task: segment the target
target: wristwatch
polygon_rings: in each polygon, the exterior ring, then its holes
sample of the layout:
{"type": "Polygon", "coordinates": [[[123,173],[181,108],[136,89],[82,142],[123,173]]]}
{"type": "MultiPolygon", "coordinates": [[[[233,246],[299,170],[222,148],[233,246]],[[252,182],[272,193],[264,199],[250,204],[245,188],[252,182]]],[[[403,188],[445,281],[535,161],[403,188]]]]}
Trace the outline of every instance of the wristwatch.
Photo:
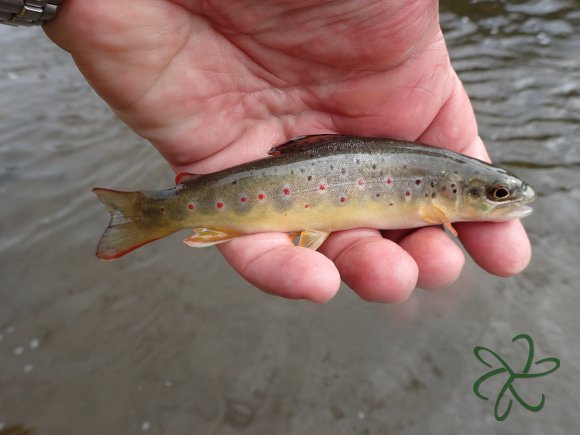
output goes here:
{"type": "Polygon", "coordinates": [[[51,19],[55,16],[60,4],[62,0],[0,0],[0,24],[6,24],[16,26],[22,25],[26,26],[35,25],[40,25],[44,22],[51,19]]]}

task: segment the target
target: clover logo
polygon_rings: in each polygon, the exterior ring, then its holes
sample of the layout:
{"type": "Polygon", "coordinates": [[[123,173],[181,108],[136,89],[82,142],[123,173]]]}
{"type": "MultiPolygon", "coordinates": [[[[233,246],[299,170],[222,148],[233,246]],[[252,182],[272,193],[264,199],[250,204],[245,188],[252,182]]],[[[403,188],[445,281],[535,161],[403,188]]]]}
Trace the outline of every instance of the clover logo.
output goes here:
{"type": "Polygon", "coordinates": [[[512,408],[513,401],[510,397],[506,410],[502,413],[499,412],[501,402],[508,390],[510,391],[514,399],[526,409],[533,412],[539,412],[545,405],[545,396],[543,393],[538,404],[532,405],[527,402],[519,395],[514,386],[514,381],[521,379],[528,379],[542,377],[547,375],[557,370],[560,366],[560,361],[554,357],[544,358],[535,362],[535,366],[541,366],[547,363],[553,366],[549,369],[540,372],[530,373],[530,369],[534,358],[534,344],[532,338],[527,334],[519,334],[512,339],[512,343],[518,340],[525,340],[528,344],[528,357],[522,372],[520,373],[515,372],[497,353],[483,346],[478,346],[474,348],[474,353],[477,359],[486,366],[492,369],[477,379],[473,386],[473,391],[476,396],[483,400],[490,400],[479,392],[479,388],[485,381],[497,375],[507,373],[508,377],[506,381],[503,385],[495,401],[494,414],[497,421],[502,421],[507,418],[512,408]],[[483,351],[487,352],[494,357],[499,363],[502,366],[494,369],[493,365],[484,360],[482,355],[483,351]]]}

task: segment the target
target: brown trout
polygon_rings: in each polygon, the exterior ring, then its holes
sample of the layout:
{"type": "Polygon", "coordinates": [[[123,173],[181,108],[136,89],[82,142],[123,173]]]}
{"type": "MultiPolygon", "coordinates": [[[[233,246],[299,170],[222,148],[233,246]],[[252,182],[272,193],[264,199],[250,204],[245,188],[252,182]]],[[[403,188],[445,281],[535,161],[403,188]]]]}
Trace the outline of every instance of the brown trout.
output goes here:
{"type": "Polygon", "coordinates": [[[536,196],[532,188],[514,175],[499,167],[444,149],[395,139],[330,135],[316,135],[297,138],[271,149],[269,157],[206,175],[181,174],[176,177],[176,186],[170,190],[122,192],[99,188],[92,189],[111,213],[111,222],[98,243],[97,256],[105,260],[115,259],[145,244],[186,228],[192,228],[194,233],[183,241],[191,247],[202,247],[224,242],[242,235],[263,232],[286,232],[299,237],[298,245],[317,249],[333,231],[365,227],[381,229],[399,229],[444,224],[456,235],[451,223],[463,221],[504,221],[524,217],[533,211],[528,205],[536,196]]]}

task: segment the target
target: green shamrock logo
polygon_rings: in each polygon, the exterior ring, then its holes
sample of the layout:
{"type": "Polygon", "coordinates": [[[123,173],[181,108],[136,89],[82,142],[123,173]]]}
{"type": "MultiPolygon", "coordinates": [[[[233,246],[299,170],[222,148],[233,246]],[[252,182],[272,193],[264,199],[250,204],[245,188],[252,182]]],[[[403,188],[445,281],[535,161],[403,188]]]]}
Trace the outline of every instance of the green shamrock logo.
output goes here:
{"type": "Polygon", "coordinates": [[[546,395],[542,394],[539,403],[535,405],[529,404],[519,395],[514,386],[514,381],[520,379],[536,378],[545,376],[557,370],[560,366],[560,361],[554,357],[545,358],[535,362],[535,366],[540,366],[546,363],[553,363],[553,366],[548,370],[535,373],[530,373],[530,369],[534,358],[534,344],[532,338],[527,334],[519,334],[512,339],[512,342],[522,339],[528,343],[528,357],[522,372],[517,374],[496,352],[482,346],[478,346],[474,348],[474,354],[479,361],[489,368],[493,368],[493,365],[484,360],[482,354],[484,351],[495,357],[502,367],[493,369],[476,380],[473,386],[473,391],[476,396],[483,400],[490,400],[480,393],[479,389],[482,383],[494,376],[504,373],[508,373],[508,378],[501,389],[495,402],[494,415],[497,421],[502,421],[506,419],[512,408],[513,401],[510,397],[506,410],[501,414],[499,413],[500,405],[508,389],[514,398],[526,409],[533,412],[538,412],[544,407],[546,395]]]}

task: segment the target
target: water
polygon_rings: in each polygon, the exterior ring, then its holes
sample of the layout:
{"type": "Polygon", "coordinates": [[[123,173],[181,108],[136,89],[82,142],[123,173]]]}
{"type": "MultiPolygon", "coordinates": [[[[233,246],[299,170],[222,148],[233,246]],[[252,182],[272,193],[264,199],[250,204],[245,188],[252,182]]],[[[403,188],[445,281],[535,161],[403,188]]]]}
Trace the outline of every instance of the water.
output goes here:
{"type": "Polygon", "coordinates": [[[418,291],[404,305],[388,306],[363,303],[346,288],[326,306],[280,300],[257,291],[232,272],[215,250],[191,250],[181,244],[179,235],[149,246],[116,263],[104,263],[94,259],[94,245],[108,219],[89,189],[96,185],[151,189],[169,185],[173,175],[156,152],[122,125],[85,83],[66,53],[53,46],[38,29],[0,28],[2,55],[0,75],[0,428],[22,424],[38,434],[345,434],[490,433],[571,434],[579,427],[580,347],[579,296],[580,220],[580,2],[571,0],[442,2],[441,19],[454,63],[474,102],[481,132],[495,161],[513,169],[540,192],[533,216],[524,220],[533,243],[534,257],[528,270],[517,278],[501,279],[487,275],[470,262],[457,284],[445,291],[430,293],[418,291]],[[473,382],[487,370],[472,356],[475,345],[488,346],[521,368],[525,362],[526,348],[509,340],[524,331],[536,340],[536,359],[556,355],[563,364],[557,373],[518,386],[532,404],[544,393],[547,398],[545,408],[536,415],[516,404],[506,422],[498,423],[493,419],[493,401],[500,384],[486,386],[491,402],[477,400],[472,391],[473,382]]]}

